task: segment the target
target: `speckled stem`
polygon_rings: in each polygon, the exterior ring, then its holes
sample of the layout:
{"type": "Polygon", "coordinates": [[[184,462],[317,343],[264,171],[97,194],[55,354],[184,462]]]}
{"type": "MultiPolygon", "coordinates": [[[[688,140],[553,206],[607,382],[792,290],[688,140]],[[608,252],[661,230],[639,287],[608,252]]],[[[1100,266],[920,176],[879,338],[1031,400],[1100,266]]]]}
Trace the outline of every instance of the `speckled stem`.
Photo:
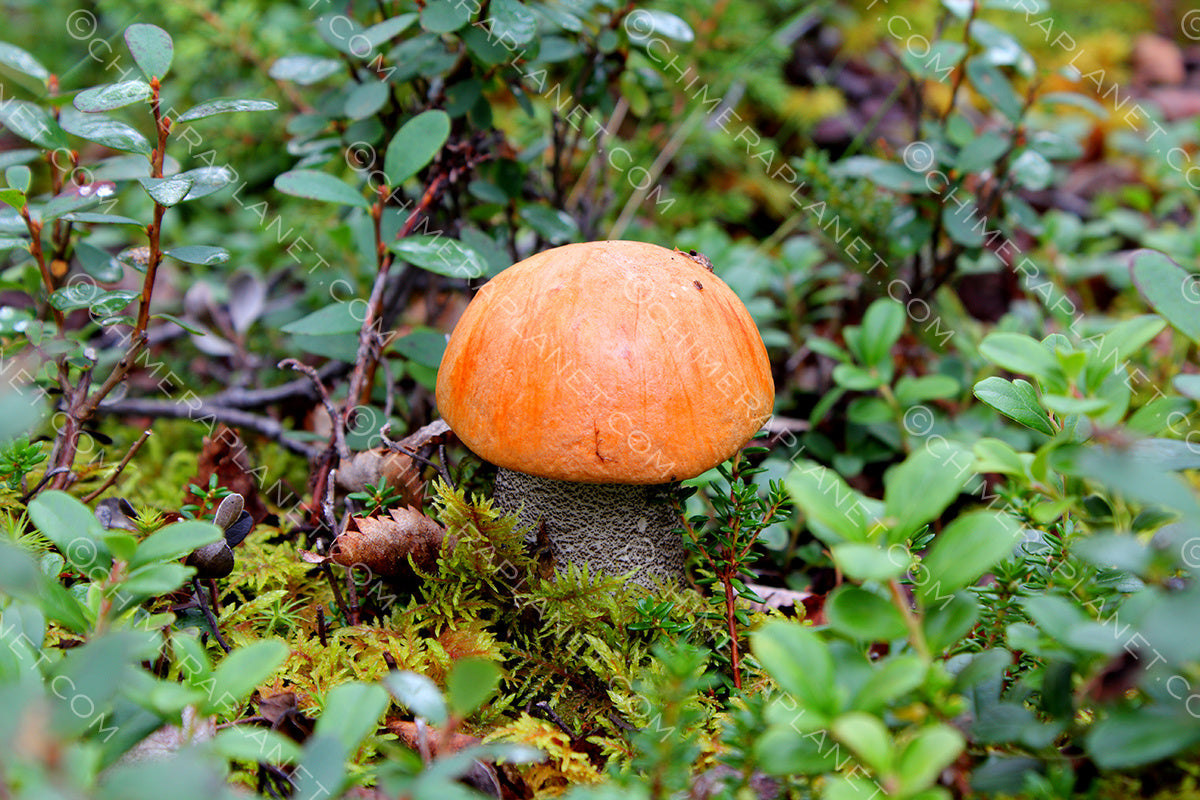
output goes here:
{"type": "Polygon", "coordinates": [[[651,587],[657,581],[670,585],[683,584],[684,546],[678,532],[679,520],[671,502],[675,484],[637,485],[574,483],[537,477],[501,468],[497,477],[494,497],[500,508],[518,513],[522,523],[536,530],[539,521],[544,521],[546,534],[559,569],[569,563],[586,563],[591,571],[602,571],[615,576],[634,572],[632,580],[651,587]]]}

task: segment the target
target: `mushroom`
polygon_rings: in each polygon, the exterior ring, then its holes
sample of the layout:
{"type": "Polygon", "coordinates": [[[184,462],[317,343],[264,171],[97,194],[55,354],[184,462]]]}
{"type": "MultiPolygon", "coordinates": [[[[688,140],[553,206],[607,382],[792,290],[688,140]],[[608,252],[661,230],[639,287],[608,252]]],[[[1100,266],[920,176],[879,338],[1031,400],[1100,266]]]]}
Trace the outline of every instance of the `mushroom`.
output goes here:
{"type": "Polygon", "coordinates": [[[499,467],[495,488],[497,506],[517,513],[533,535],[543,532],[557,565],[585,563],[591,572],[625,575],[642,584],[683,582],[684,549],[672,500],[677,482],[697,475],[729,458],[754,435],[771,413],[775,393],[764,344],[744,304],[712,271],[707,259],[639,241],[606,241],[562,246],[537,254],[501,272],[483,287],[467,307],[452,333],[439,369],[436,396],[441,417],[474,453],[499,467]]]}

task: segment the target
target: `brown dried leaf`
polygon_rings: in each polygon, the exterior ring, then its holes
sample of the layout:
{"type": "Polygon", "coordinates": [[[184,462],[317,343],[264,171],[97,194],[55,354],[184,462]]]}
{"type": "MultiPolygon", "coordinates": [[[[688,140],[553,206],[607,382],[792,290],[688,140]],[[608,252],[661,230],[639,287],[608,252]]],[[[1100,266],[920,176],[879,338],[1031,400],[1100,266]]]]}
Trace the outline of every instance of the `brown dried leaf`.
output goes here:
{"type": "MultiPolygon", "coordinates": [[[[235,431],[222,423],[211,437],[205,437],[198,461],[198,471],[189,482],[207,488],[211,475],[216,475],[218,485],[243,496],[245,510],[250,513],[256,525],[270,513],[258,494],[258,482],[254,474],[250,472],[251,467],[246,448],[235,431]]],[[[184,500],[185,504],[198,503],[200,498],[190,491],[184,500]]]]}
{"type": "Polygon", "coordinates": [[[272,730],[282,733],[297,742],[302,743],[313,733],[314,721],[299,710],[297,698],[294,692],[282,691],[260,698],[258,703],[259,715],[268,721],[272,730]]]}
{"type": "Polygon", "coordinates": [[[410,556],[420,569],[428,571],[436,568],[437,560],[446,541],[445,530],[430,518],[411,508],[391,509],[389,517],[352,518],[351,524],[357,529],[348,529],[335,539],[329,550],[329,560],[344,566],[364,566],[376,575],[395,576],[412,574],[407,560],[410,556]]]}
{"type": "MultiPolygon", "coordinates": [[[[425,731],[427,745],[431,756],[435,757],[456,753],[468,747],[481,744],[480,738],[460,733],[453,733],[448,738],[438,729],[426,726],[425,731]]],[[[386,724],[388,730],[397,735],[406,746],[415,751],[420,752],[420,735],[417,723],[398,719],[387,719],[386,724]]]]}
{"type": "Polygon", "coordinates": [[[342,461],[338,468],[337,485],[346,492],[364,491],[368,485],[377,485],[381,478],[386,479],[388,486],[400,492],[403,502],[409,506],[420,507],[423,501],[424,482],[421,477],[421,468],[410,458],[402,454],[390,452],[386,447],[354,453],[350,459],[342,461]]]}
{"type": "Polygon", "coordinates": [[[397,442],[398,446],[415,451],[429,445],[445,443],[453,435],[447,423],[442,420],[438,419],[422,427],[397,442]]]}

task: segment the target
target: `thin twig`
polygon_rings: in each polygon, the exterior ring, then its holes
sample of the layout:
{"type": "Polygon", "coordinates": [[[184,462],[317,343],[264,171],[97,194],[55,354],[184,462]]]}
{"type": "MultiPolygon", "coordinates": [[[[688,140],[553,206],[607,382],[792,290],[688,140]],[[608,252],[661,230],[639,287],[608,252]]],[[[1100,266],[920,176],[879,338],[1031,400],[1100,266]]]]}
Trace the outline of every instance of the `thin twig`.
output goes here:
{"type": "Polygon", "coordinates": [[[57,467],[47,471],[35,487],[24,495],[20,500],[21,504],[27,504],[34,495],[35,495],[56,476],[65,472],[70,472],[70,467],[57,467]]]}
{"type": "Polygon", "coordinates": [[[82,502],[89,503],[114,484],[121,473],[151,434],[151,430],[147,428],[132,445],[115,469],[101,486],[81,498],[82,502]]]}
{"type": "Polygon", "coordinates": [[[320,451],[317,447],[288,437],[289,430],[273,418],[257,415],[241,409],[224,406],[196,399],[191,404],[168,400],[164,401],[140,398],[122,400],[100,406],[98,410],[109,415],[140,415],[169,418],[184,418],[205,422],[221,422],[231,426],[248,430],[277,442],[289,451],[313,458],[320,451]]]}
{"type": "Polygon", "coordinates": [[[387,436],[390,426],[390,422],[383,425],[379,432],[382,443],[390,450],[404,455],[427,466],[434,468],[448,487],[454,488],[450,475],[444,463],[436,463],[398,442],[391,440],[387,436]]]}
{"type": "Polygon", "coordinates": [[[219,630],[218,623],[209,605],[206,593],[205,593],[198,576],[192,577],[192,583],[196,596],[196,600],[204,615],[218,643],[227,654],[232,650],[223,637],[219,630]]]}
{"type": "Polygon", "coordinates": [[[351,454],[344,437],[344,427],[338,424],[339,417],[338,412],[325,387],[315,369],[292,358],[287,358],[277,363],[278,368],[289,368],[303,373],[312,381],[326,410],[330,417],[332,424],[334,443],[338,456],[343,459],[348,459],[351,454]]]}

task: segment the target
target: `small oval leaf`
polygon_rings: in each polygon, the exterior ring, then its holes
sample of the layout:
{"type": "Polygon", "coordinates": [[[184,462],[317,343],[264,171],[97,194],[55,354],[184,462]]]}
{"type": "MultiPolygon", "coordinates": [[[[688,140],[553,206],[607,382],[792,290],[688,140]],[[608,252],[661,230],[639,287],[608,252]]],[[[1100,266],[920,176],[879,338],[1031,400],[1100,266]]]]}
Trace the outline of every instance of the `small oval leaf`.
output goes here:
{"type": "Polygon", "coordinates": [[[278,109],[278,105],[273,101],[253,99],[219,98],[210,100],[188,109],[179,115],[175,122],[180,123],[188,122],[220,114],[253,111],[266,111],[278,109]]]}
{"type": "Polygon", "coordinates": [[[62,129],[81,138],[119,151],[132,152],[147,156],[152,152],[151,144],[141,133],[129,125],[106,116],[80,112],[70,108],[64,110],[59,121],[62,129]]]}
{"type": "Polygon", "coordinates": [[[229,260],[230,255],[228,251],[221,247],[197,245],[188,245],[166,250],[164,254],[184,263],[203,265],[210,265],[224,263],[229,260]]]}
{"type": "Polygon", "coordinates": [[[183,201],[187,196],[193,185],[193,181],[190,177],[176,176],[166,178],[141,178],[137,181],[156,203],[163,206],[170,207],[183,201]]]}
{"type": "Polygon", "coordinates": [[[173,58],[173,43],[169,34],[163,29],[151,24],[139,23],[128,26],[124,35],[125,42],[134,60],[147,79],[157,77],[161,79],[167,74],[173,58]]]}
{"type": "Polygon", "coordinates": [[[142,80],[131,80],[118,83],[102,85],[81,91],[74,99],[73,104],[80,111],[91,113],[111,110],[127,106],[151,97],[151,87],[142,80]]]}
{"type": "Polygon", "coordinates": [[[357,189],[340,179],[323,172],[301,169],[283,173],[276,177],[274,184],[275,188],[282,192],[293,196],[369,209],[369,203],[357,189]]]}
{"type": "Polygon", "coordinates": [[[431,110],[422,113],[406,122],[392,138],[386,150],[384,170],[390,186],[397,186],[429,164],[447,141],[450,131],[450,116],[441,110],[431,110]]]}

